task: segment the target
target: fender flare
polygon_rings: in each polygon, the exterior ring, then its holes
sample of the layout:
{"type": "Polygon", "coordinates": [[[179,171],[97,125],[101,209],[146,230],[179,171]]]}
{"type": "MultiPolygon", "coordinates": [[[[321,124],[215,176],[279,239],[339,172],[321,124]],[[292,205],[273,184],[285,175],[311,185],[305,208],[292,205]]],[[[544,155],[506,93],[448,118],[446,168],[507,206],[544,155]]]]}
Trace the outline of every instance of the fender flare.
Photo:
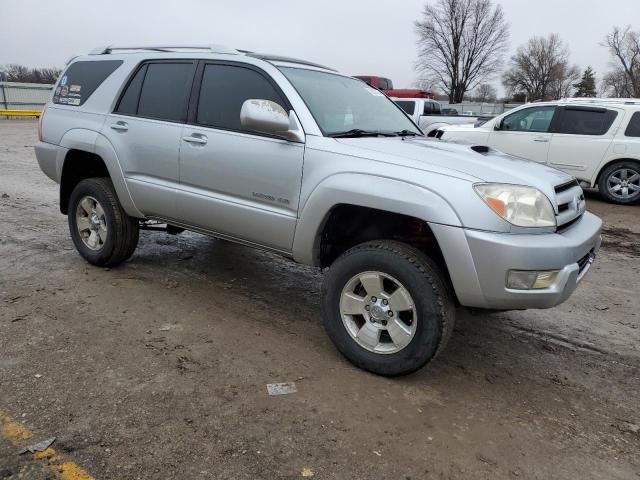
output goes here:
{"type": "Polygon", "coordinates": [[[339,173],[326,178],[315,187],[301,208],[294,238],[292,253],[295,260],[301,263],[319,266],[321,232],[331,212],[336,206],[345,204],[371,208],[414,217],[429,222],[462,227],[461,221],[450,204],[445,198],[431,190],[419,185],[382,176],[356,173],[339,173]]]}
{"type": "Polygon", "coordinates": [[[60,148],[56,160],[58,178],[62,179],[62,174],[66,158],[69,151],[73,149],[95,154],[103,160],[115,189],[118,199],[125,211],[128,215],[136,218],[144,218],[144,215],[136,207],[130,192],[127,186],[117,155],[113,146],[106,137],[95,131],[84,129],[71,129],[64,134],[60,142],[60,148]]]}

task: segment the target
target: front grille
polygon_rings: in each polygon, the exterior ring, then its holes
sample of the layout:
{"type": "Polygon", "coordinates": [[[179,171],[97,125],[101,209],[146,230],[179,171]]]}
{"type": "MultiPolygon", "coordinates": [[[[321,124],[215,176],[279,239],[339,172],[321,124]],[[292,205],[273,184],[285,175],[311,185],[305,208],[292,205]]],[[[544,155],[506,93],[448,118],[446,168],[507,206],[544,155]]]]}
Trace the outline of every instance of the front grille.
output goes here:
{"type": "Polygon", "coordinates": [[[559,185],[555,187],[555,193],[558,194],[571,189],[575,187],[579,187],[579,182],[575,179],[571,181],[560,185],[559,185]]]}

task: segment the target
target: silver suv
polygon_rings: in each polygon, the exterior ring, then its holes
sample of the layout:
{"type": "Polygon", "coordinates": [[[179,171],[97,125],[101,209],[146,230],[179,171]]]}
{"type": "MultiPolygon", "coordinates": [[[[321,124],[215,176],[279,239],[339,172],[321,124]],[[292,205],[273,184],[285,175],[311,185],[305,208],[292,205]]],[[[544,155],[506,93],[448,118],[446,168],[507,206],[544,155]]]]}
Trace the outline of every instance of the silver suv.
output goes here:
{"type": "Polygon", "coordinates": [[[428,139],[393,101],[363,82],[309,62],[216,47],[104,47],[72,61],[59,80],[42,117],[36,153],[40,168],[60,185],[60,210],[67,216],[72,239],[81,256],[97,266],[114,266],[131,257],[137,245],[139,229],[159,220],[172,233],[185,229],[276,252],[302,263],[328,269],[322,287],[322,315],[326,330],[338,349],[357,366],[382,375],[403,375],[421,368],[441,351],[452,331],[457,306],[502,310],[552,307],[566,300],[587,272],[600,245],[601,220],[586,211],[582,192],[575,178],[550,167],[497,153],[486,147],[450,145],[428,139]]]}

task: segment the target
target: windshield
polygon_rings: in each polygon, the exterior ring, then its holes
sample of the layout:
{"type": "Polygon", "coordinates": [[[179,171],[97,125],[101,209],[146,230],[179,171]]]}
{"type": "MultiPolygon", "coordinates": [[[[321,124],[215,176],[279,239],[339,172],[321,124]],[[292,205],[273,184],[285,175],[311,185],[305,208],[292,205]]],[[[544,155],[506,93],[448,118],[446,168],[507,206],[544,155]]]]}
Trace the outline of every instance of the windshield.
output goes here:
{"type": "Polygon", "coordinates": [[[357,134],[422,134],[400,109],[381,92],[369,86],[361,80],[336,74],[292,67],[279,67],[301,96],[323,133],[328,136],[352,133],[357,134]]]}

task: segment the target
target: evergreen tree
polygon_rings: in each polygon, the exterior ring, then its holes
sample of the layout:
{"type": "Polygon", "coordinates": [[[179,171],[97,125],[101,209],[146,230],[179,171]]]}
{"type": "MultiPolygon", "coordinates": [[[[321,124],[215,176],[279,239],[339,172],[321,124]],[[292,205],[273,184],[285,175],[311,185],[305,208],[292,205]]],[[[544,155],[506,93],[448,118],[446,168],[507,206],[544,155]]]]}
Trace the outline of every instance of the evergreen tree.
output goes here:
{"type": "Polygon", "coordinates": [[[597,97],[595,74],[590,65],[584,72],[582,76],[581,81],[575,84],[576,91],[574,97],[597,97]]]}

